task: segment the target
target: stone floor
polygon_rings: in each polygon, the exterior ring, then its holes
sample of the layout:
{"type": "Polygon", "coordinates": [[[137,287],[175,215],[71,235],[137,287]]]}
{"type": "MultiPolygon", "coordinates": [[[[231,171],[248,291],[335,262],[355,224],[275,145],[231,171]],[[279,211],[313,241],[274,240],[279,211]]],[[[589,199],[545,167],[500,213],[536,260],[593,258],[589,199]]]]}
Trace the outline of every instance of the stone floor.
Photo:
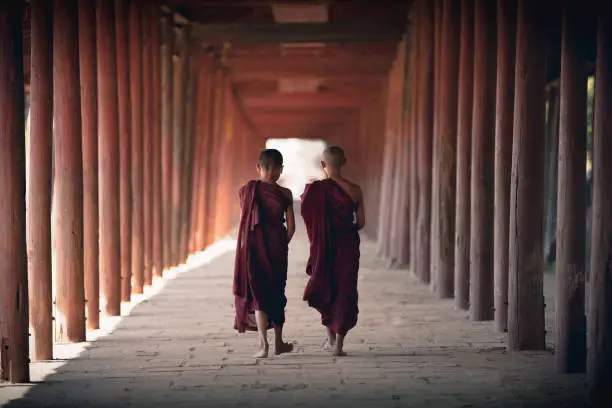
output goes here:
{"type": "MultiPolygon", "coordinates": [[[[277,406],[310,407],[328,405],[336,407],[543,407],[584,407],[584,381],[582,376],[561,376],[554,373],[552,351],[508,354],[504,346],[505,335],[494,332],[492,322],[469,322],[466,312],[454,310],[452,301],[437,301],[427,287],[418,283],[407,270],[387,269],[375,257],[375,245],[363,239],[360,275],[360,312],[358,326],[346,337],[348,357],[336,359],[321,350],[323,331],[317,315],[300,298],[307,278],[304,272],[308,248],[303,226],[298,224],[298,233],[290,248],[286,337],[296,345],[295,353],[258,361],[251,357],[256,350],[255,334],[237,335],[233,330],[233,299],[231,295],[233,253],[229,250],[197,268],[169,274],[169,278],[156,282],[157,290],[124,314],[130,314],[116,321],[107,333],[90,333],[96,340],[80,346],[56,346],[57,361],[31,364],[34,384],[20,386],[0,385],[0,403],[7,407],[178,406],[221,407],[277,406]],[[70,349],[76,357],[69,360],[70,349]]],[[[547,292],[553,282],[547,277],[547,292]]],[[[553,334],[549,326],[549,343],[553,334]]]]}

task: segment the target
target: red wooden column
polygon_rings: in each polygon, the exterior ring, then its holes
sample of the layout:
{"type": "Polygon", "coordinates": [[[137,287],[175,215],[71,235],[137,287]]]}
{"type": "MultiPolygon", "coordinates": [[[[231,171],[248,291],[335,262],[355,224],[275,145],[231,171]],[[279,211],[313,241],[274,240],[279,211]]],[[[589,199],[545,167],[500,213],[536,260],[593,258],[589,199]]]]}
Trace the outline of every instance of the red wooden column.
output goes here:
{"type": "Polygon", "coordinates": [[[119,150],[120,190],[120,253],[121,265],[120,269],[121,301],[129,302],[131,298],[131,269],[132,237],[132,184],[131,180],[132,168],[131,141],[131,115],[129,61],[129,12],[127,0],[115,0],[115,25],[117,70],[118,114],[119,150]]]}
{"type": "Polygon", "coordinates": [[[56,85],[54,89],[54,163],[55,167],[54,186],[54,232],[56,243],[57,272],[56,279],[56,303],[55,330],[57,342],[78,342],[85,341],[85,306],[84,283],[83,232],[83,172],[79,75],[77,0],[55,0],[53,14],[53,81],[56,85]]]}
{"type": "Polygon", "coordinates": [[[139,294],[143,293],[144,281],[144,232],[143,177],[143,111],[142,38],[142,3],[136,0],[129,2],[129,46],[130,62],[129,60],[131,107],[131,138],[132,178],[132,259],[131,271],[132,279],[132,293],[139,294]]]}
{"type": "Polygon", "coordinates": [[[152,164],[153,204],[152,208],[153,242],[153,272],[154,276],[162,277],[163,272],[164,263],[163,254],[163,231],[162,227],[163,219],[162,196],[163,198],[162,183],[163,171],[162,166],[161,131],[162,133],[161,98],[162,87],[161,76],[161,63],[160,14],[158,5],[154,1],[151,5],[151,12],[149,24],[152,55],[151,54],[152,72],[152,101],[153,105],[152,109],[153,135],[152,153],[153,157],[152,164]]]}
{"type": "Polygon", "coordinates": [[[545,349],[545,337],[543,288],[542,211],[533,210],[543,208],[543,195],[545,143],[544,135],[546,67],[545,38],[541,27],[546,18],[545,11],[541,4],[523,0],[519,0],[518,6],[517,23],[515,90],[510,213],[509,262],[508,345],[509,350],[545,349]]]}
{"type": "Polygon", "coordinates": [[[184,163],[183,159],[184,151],[185,123],[185,111],[186,107],[185,98],[189,63],[188,48],[188,38],[187,27],[179,27],[175,29],[175,48],[176,56],[173,68],[173,113],[172,174],[171,234],[171,253],[172,265],[175,266],[181,263],[180,254],[181,211],[182,179],[184,163]]]}
{"type": "Polygon", "coordinates": [[[27,250],[26,237],[26,211],[24,198],[26,193],[24,94],[23,48],[22,41],[23,2],[0,2],[0,83],[0,161],[1,165],[0,178],[0,188],[4,197],[0,202],[0,230],[2,234],[0,240],[0,298],[0,338],[3,356],[0,368],[0,378],[15,383],[29,381],[28,292],[27,250]]]}
{"type": "Polygon", "coordinates": [[[114,3],[106,0],[97,0],[96,7],[97,46],[98,62],[98,101],[99,185],[100,207],[99,211],[100,225],[100,275],[103,281],[104,311],[108,316],[120,316],[121,292],[121,252],[120,229],[120,189],[119,185],[120,169],[119,128],[118,92],[114,3]]]}
{"type": "Polygon", "coordinates": [[[87,0],[78,0],[78,43],[79,49],[78,53],[80,66],[81,108],[83,156],[83,219],[84,271],[87,329],[99,329],[99,313],[100,309],[99,300],[100,291],[99,282],[99,239],[98,160],[98,130],[96,49],[96,20],[94,4],[87,0]]]}
{"type": "Polygon", "coordinates": [[[591,394],[597,402],[609,402],[612,398],[610,387],[612,383],[612,274],[612,206],[612,161],[609,157],[609,153],[612,149],[612,15],[609,8],[598,10],[598,28],[595,97],[593,139],[593,194],[590,286],[591,285],[588,314],[587,377],[591,394]]]}
{"type": "Polygon", "coordinates": [[[495,113],[496,59],[496,2],[485,0],[475,0],[474,33],[474,79],[471,169],[471,194],[470,279],[470,319],[480,321],[493,319],[493,231],[494,163],[495,113]]]}
{"type": "Polygon", "coordinates": [[[27,164],[28,166],[26,222],[27,226],[29,311],[34,347],[32,357],[34,361],[51,360],[53,356],[52,339],[52,271],[51,244],[51,220],[52,146],[53,92],[51,3],[47,0],[33,0],[31,4],[31,36],[30,105],[30,129],[27,164]]]}
{"type": "Polygon", "coordinates": [[[454,290],[455,304],[458,308],[466,310],[469,308],[470,267],[471,187],[471,150],[472,128],[473,93],[474,33],[474,0],[463,0],[461,6],[461,20],[458,97],[456,191],[455,242],[455,259],[454,290]]]}
{"type": "Polygon", "coordinates": [[[217,69],[215,76],[215,89],[213,97],[214,110],[213,111],[213,120],[211,124],[212,140],[210,162],[210,175],[208,187],[208,206],[207,223],[206,244],[210,245],[217,239],[217,233],[215,220],[218,215],[218,204],[217,199],[219,179],[219,171],[221,139],[220,125],[223,117],[222,112],[224,94],[225,90],[224,83],[225,74],[221,69],[217,69]]]}
{"type": "Polygon", "coordinates": [[[173,74],[173,32],[170,16],[166,15],[161,18],[161,85],[162,89],[161,94],[161,116],[162,124],[161,157],[162,177],[161,181],[162,189],[162,234],[163,234],[162,245],[164,268],[170,267],[172,263],[171,252],[171,214],[172,192],[172,142],[173,116],[172,112],[173,74]]]}
{"type": "Polygon", "coordinates": [[[433,126],[433,69],[434,65],[433,54],[434,31],[433,20],[433,9],[432,4],[420,3],[421,10],[419,16],[422,21],[420,25],[420,44],[419,95],[418,116],[419,114],[417,165],[418,174],[419,196],[416,233],[416,265],[415,274],[425,283],[430,283],[430,241],[431,219],[432,144],[433,126]]]}
{"type": "Polygon", "coordinates": [[[510,203],[510,184],[512,157],[512,144],[514,93],[515,60],[516,46],[516,13],[517,5],[516,0],[497,0],[497,75],[495,135],[494,216],[494,317],[496,330],[502,332],[507,330],[508,272],[508,247],[510,203]]]}
{"type": "MultiPolygon", "coordinates": [[[[410,101],[410,153],[410,244],[410,268],[413,273],[416,273],[416,260],[417,256],[416,249],[416,234],[417,210],[419,201],[418,196],[419,191],[418,184],[417,170],[419,130],[419,104],[421,87],[419,87],[420,73],[421,65],[420,61],[421,55],[421,40],[422,30],[420,29],[419,6],[412,6],[411,11],[411,19],[413,26],[410,37],[412,53],[413,57],[411,62],[410,101]]],[[[372,119],[372,125],[368,128],[366,137],[370,140],[372,139],[371,129],[376,125],[376,113],[372,119]]]]}
{"type": "Polygon", "coordinates": [[[442,0],[440,65],[439,114],[439,123],[436,148],[434,152],[434,166],[438,169],[437,180],[433,184],[433,188],[437,190],[438,201],[433,203],[438,218],[437,229],[432,231],[432,241],[437,247],[433,251],[437,282],[436,291],[439,298],[449,298],[454,296],[454,258],[456,183],[456,161],[458,98],[459,39],[460,29],[460,0],[442,0]]]}
{"type": "Polygon", "coordinates": [[[153,106],[152,75],[152,54],[150,37],[151,29],[151,22],[150,15],[151,9],[150,4],[141,3],[142,54],[143,114],[142,118],[143,124],[143,131],[142,135],[143,139],[142,167],[143,175],[143,196],[142,200],[143,206],[143,229],[144,239],[143,243],[144,273],[144,285],[149,287],[152,283],[153,239],[153,224],[152,220],[153,192],[152,180],[153,172],[153,106]]]}
{"type": "Polygon", "coordinates": [[[555,353],[556,370],[563,373],[584,372],[586,361],[585,273],[586,199],[586,136],[588,61],[588,56],[584,51],[585,29],[589,21],[588,16],[584,11],[584,5],[575,0],[564,1],[560,92],[560,118],[557,205],[557,235],[555,315],[556,346],[555,353]]]}

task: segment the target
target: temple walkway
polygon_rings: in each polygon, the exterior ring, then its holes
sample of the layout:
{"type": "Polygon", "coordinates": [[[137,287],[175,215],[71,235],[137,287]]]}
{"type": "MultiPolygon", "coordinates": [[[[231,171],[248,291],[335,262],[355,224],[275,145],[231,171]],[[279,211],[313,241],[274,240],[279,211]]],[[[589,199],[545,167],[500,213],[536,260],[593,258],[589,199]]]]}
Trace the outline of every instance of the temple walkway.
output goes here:
{"type": "MultiPolygon", "coordinates": [[[[233,300],[231,294],[233,252],[229,249],[211,261],[196,268],[170,275],[159,292],[140,302],[109,334],[89,343],[77,358],[32,364],[32,375],[35,382],[50,370],[44,381],[30,386],[0,385],[0,402],[9,407],[165,406],[174,408],[186,406],[215,407],[283,406],[304,407],[316,406],[437,407],[583,407],[583,376],[554,375],[552,352],[506,354],[503,334],[495,333],[491,322],[472,322],[467,319],[467,312],[455,310],[452,300],[438,301],[427,287],[418,283],[407,270],[388,269],[375,257],[376,249],[373,243],[363,238],[360,277],[360,312],[358,325],[347,337],[347,358],[335,359],[320,349],[324,336],[317,314],[300,299],[307,278],[304,272],[308,247],[303,225],[298,216],[298,232],[290,250],[286,336],[297,347],[294,353],[258,361],[251,357],[256,350],[256,334],[237,335],[233,330],[233,300]]],[[[553,301],[548,297],[548,326],[550,331],[553,301]]],[[[56,346],[57,355],[61,357],[70,346],[56,346]]],[[[547,292],[552,293],[552,279],[546,279],[547,292]]]]}

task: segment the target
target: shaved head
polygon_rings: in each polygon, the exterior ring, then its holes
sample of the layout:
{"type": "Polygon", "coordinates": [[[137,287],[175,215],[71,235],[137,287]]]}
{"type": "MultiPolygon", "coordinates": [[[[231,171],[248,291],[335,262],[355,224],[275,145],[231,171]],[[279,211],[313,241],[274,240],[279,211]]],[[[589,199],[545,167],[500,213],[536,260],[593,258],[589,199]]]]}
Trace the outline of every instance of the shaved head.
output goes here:
{"type": "Polygon", "coordinates": [[[346,160],[344,152],[340,147],[336,146],[329,146],[324,150],[323,155],[323,160],[328,166],[332,168],[339,169],[346,163],[346,160]]]}

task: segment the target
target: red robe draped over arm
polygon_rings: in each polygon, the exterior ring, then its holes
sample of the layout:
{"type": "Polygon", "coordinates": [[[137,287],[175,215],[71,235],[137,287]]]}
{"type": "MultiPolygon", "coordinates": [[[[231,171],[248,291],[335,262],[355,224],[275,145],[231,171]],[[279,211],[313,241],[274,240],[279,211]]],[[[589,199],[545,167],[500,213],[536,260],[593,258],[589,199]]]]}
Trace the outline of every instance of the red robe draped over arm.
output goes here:
{"type": "Polygon", "coordinates": [[[350,196],[333,180],[327,179],[307,185],[302,197],[301,210],[310,242],[310,255],[306,272],[310,277],[304,292],[304,298],[310,306],[319,311],[322,317],[322,323],[334,332],[344,335],[357,324],[358,302],[357,282],[360,253],[359,247],[360,239],[354,220],[356,205],[350,196]]]}
{"type": "Polygon", "coordinates": [[[234,328],[240,332],[248,330],[257,330],[253,314],[257,309],[268,313],[270,327],[284,324],[285,316],[284,311],[286,304],[285,289],[287,273],[288,240],[283,218],[290,202],[279,185],[257,181],[251,181],[240,189],[241,217],[238,232],[234,271],[233,292],[235,299],[236,314],[234,328]]]}

